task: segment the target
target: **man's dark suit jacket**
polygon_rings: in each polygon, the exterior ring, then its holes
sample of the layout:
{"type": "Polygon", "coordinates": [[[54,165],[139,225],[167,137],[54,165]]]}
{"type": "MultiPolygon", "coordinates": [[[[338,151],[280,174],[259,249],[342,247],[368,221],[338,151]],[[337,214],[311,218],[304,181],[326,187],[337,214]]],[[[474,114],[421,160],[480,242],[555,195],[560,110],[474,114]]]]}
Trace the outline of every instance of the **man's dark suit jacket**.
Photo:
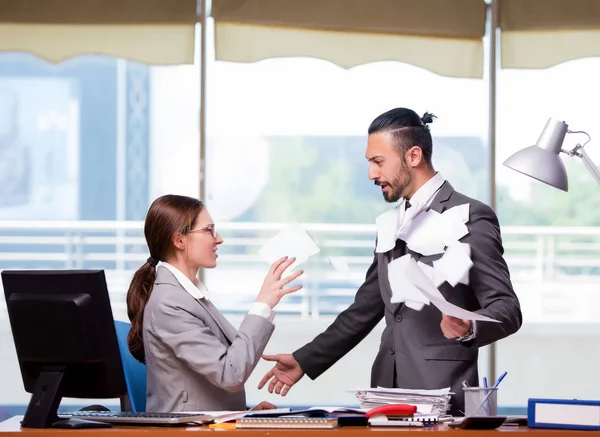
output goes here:
{"type": "Polygon", "coordinates": [[[425,256],[409,251],[403,241],[398,240],[395,248],[385,253],[376,253],[362,286],[358,290],[352,305],[340,314],[328,329],[292,354],[310,379],[317,378],[364,339],[385,315],[386,324],[378,353],[372,367],[371,386],[431,389],[451,387],[453,393],[450,414],[459,415],[465,408],[461,382],[465,381],[472,386],[478,386],[478,348],[489,344],[515,333],[522,324],[520,305],[512,286],[507,265],[503,257],[503,249],[499,224],[495,213],[489,206],[459,193],[446,181],[435,196],[429,208],[439,213],[456,206],[468,203],[470,212],[467,226],[469,233],[459,241],[470,244],[473,265],[469,274],[469,285],[459,284],[454,288],[446,282],[438,288],[448,301],[462,308],[496,319],[502,323],[476,322],[476,339],[465,342],[445,338],[440,327],[442,315],[434,305],[425,305],[421,311],[415,311],[402,304],[390,304],[392,293],[387,274],[388,262],[409,252],[418,261],[430,264],[442,255],[425,256]]]}

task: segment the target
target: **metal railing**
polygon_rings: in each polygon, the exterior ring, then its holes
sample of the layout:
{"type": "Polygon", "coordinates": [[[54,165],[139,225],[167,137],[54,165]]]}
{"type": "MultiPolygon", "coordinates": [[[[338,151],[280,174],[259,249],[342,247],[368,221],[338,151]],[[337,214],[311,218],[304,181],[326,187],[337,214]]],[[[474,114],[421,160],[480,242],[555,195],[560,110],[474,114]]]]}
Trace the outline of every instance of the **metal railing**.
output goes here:
{"type": "MultiPolygon", "coordinates": [[[[0,269],[105,269],[114,311],[124,313],[125,294],[133,272],[143,264],[148,256],[141,222],[89,221],[0,221],[0,269]]],[[[296,314],[304,318],[317,318],[324,314],[335,314],[348,305],[361,282],[373,256],[375,227],[370,225],[308,223],[303,225],[321,248],[321,252],[309,260],[303,280],[304,289],[278,306],[278,311],[296,314]],[[348,265],[347,271],[336,271],[330,263],[330,257],[341,256],[348,265]]],[[[600,228],[534,227],[504,227],[502,231],[507,262],[514,282],[522,284],[568,282],[600,282],[600,228]]],[[[242,312],[256,295],[268,266],[258,253],[259,249],[287,223],[219,223],[218,230],[226,242],[220,248],[219,268],[205,272],[205,279],[215,299],[226,312],[242,312]]]]}

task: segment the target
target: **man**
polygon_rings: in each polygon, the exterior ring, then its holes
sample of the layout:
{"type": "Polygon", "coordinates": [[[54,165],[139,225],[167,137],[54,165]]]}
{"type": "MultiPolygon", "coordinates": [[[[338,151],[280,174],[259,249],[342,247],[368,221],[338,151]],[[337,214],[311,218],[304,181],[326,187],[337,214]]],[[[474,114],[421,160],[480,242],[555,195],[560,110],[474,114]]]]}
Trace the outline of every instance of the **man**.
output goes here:
{"type": "Polygon", "coordinates": [[[446,281],[438,288],[447,300],[460,307],[495,319],[501,323],[464,321],[442,314],[434,305],[425,305],[419,312],[402,303],[390,303],[392,292],[388,276],[388,265],[392,260],[408,253],[414,258],[429,265],[443,254],[424,256],[415,252],[401,239],[392,240],[390,250],[376,252],[363,284],[358,290],[353,304],[339,315],[326,331],[292,354],[282,354],[263,357],[278,363],[260,380],[259,390],[270,380],[268,391],[283,395],[306,373],[311,379],[315,379],[356,346],[385,316],[386,326],[381,338],[380,350],[372,366],[371,386],[429,389],[451,387],[452,395],[450,414],[459,415],[465,410],[461,383],[465,381],[472,386],[478,386],[478,349],[514,333],[521,327],[522,319],[519,302],[513,290],[503,252],[499,223],[494,212],[489,206],[459,193],[434,170],[432,163],[432,140],[428,125],[434,118],[428,113],[421,118],[411,109],[397,108],[380,115],[370,124],[366,157],[369,162],[369,179],[381,188],[385,201],[392,203],[404,199],[405,214],[413,207],[413,217],[430,209],[439,213],[459,205],[469,204],[468,233],[459,241],[468,244],[473,265],[469,271],[468,285],[459,282],[454,288],[446,281]]]}

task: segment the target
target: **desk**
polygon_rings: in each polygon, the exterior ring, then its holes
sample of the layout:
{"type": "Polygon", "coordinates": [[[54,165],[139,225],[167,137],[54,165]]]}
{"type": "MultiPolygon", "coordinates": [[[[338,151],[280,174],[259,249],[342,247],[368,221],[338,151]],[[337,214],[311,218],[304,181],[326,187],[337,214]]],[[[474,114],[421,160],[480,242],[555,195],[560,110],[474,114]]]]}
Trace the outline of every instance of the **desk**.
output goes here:
{"type": "Polygon", "coordinates": [[[497,430],[463,430],[450,428],[446,425],[441,425],[437,427],[417,428],[380,428],[358,427],[345,427],[329,430],[284,429],[280,430],[266,429],[247,429],[241,430],[211,429],[206,426],[184,427],[149,427],[133,426],[98,429],[20,429],[20,423],[22,416],[17,416],[0,423],[0,437],[122,437],[158,437],[166,435],[173,437],[193,437],[193,432],[202,433],[229,433],[230,437],[234,437],[233,433],[243,433],[245,437],[305,437],[309,432],[311,437],[378,437],[379,433],[398,433],[448,432],[452,435],[448,437],[498,437],[498,432],[513,433],[527,433],[535,437],[582,437],[587,434],[596,437],[600,436],[600,432],[590,431],[556,430],[533,429],[512,426],[502,427],[497,430]]]}

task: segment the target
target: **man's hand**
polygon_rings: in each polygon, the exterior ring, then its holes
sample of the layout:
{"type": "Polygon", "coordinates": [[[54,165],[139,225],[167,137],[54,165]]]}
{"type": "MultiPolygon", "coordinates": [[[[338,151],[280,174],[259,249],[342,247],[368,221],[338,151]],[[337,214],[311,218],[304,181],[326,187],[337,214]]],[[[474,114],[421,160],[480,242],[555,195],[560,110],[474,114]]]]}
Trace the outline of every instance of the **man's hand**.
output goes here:
{"type": "Polygon", "coordinates": [[[263,355],[262,358],[268,361],[274,361],[278,363],[261,379],[258,385],[258,389],[261,389],[270,379],[268,390],[271,393],[281,394],[281,396],[285,396],[289,390],[297,381],[301,379],[304,374],[304,372],[292,354],[279,354],[275,355],[263,355]]]}
{"type": "Polygon", "coordinates": [[[441,329],[445,337],[449,339],[457,339],[464,336],[468,334],[471,328],[472,322],[468,320],[464,320],[442,314],[441,329]]]}
{"type": "Polygon", "coordinates": [[[276,409],[276,406],[267,401],[263,401],[251,409],[251,411],[265,410],[276,409]]]}

